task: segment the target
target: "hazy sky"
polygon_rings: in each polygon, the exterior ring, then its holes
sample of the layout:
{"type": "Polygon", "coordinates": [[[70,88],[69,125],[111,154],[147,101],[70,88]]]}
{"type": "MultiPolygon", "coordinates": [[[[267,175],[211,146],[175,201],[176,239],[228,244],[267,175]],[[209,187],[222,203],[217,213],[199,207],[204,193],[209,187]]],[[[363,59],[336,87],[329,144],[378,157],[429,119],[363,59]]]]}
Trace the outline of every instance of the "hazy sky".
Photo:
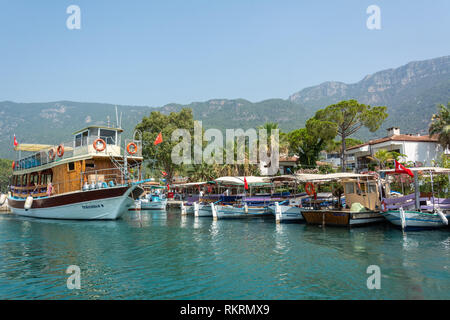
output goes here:
{"type": "Polygon", "coordinates": [[[428,59],[450,54],[450,0],[418,1],[344,0],[340,1],[226,0],[134,1],[66,0],[14,1],[0,0],[0,100],[12,100],[18,102],[38,102],[62,100],[157,106],[172,102],[187,103],[215,98],[244,98],[255,102],[269,98],[285,98],[303,88],[331,80],[353,83],[374,72],[403,65],[411,61],[428,59]],[[374,4],[381,8],[381,30],[370,30],[366,27],[367,7],[374,4]],[[69,30],[66,25],[68,5],[79,5],[81,12],[81,30],[69,30]]]}

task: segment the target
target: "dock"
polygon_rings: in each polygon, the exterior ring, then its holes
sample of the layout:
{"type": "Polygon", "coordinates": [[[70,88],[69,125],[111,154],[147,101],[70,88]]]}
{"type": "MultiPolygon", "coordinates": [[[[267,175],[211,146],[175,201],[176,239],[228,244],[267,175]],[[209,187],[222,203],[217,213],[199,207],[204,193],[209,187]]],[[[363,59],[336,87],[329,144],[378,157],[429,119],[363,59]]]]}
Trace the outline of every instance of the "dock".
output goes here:
{"type": "Polygon", "coordinates": [[[168,200],[167,205],[168,208],[181,208],[181,204],[185,201],[177,200],[168,200]]]}

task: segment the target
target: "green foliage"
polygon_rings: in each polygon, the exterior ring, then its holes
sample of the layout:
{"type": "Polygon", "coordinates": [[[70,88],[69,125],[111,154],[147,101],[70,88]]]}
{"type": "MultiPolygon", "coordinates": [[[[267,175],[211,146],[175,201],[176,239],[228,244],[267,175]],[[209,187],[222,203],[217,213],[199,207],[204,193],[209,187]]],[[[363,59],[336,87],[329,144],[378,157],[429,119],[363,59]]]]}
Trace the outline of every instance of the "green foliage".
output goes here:
{"type": "MultiPolygon", "coordinates": [[[[325,150],[330,153],[333,152],[341,152],[342,146],[342,141],[338,140],[333,140],[329,142],[325,150]]],[[[352,138],[346,138],[346,146],[347,148],[362,144],[365,143],[361,140],[352,138]]]]}
{"type": "Polygon", "coordinates": [[[429,135],[439,135],[439,142],[445,151],[445,149],[450,148],[450,101],[446,106],[442,105],[442,104],[438,106],[439,112],[433,115],[431,121],[432,121],[429,128],[429,135]]]}
{"type": "Polygon", "coordinates": [[[294,130],[288,133],[289,149],[290,153],[299,156],[300,164],[306,166],[316,166],[316,162],[319,158],[319,154],[335,135],[336,127],[333,123],[326,121],[319,121],[312,118],[307,121],[305,128],[294,130]]]}
{"type": "MultiPolygon", "coordinates": [[[[399,153],[395,151],[388,151],[385,149],[380,149],[371,157],[367,157],[370,158],[376,162],[375,165],[376,165],[381,169],[385,169],[386,167],[393,168],[394,166],[394,160],[399,161],[399,159],[403,157],[403,158],[407,156],[406,155],[399,153]]],[[[373,169],[376,169],[374,165],[373,164],[373,169]]]]}
{"type": "Polygon", "coordinates": [[[329,123],[335,124],[335,134],[340,136],[342,143],[341,151],[342,167],[342,171],[346,167],[344,154],[346,147],[346,139],[353,134],[354,134],[363,127],[367,128],[371,132],[375,132],[389,115],[386,113],[387,107],[381,106],[372,107],[368,105],[358,103],[356,100],[347,100],[329,106],[324,109],[318,110],[313,118],[316,122],[329,123]]]}
{"type": "Polygon", "coordinates": [[[167,173],[167,181],[171,182],[173,177],[178,170],[183,170],[183,164],[177,165],[171,160],[172,150],[180,141],[172,141],[171,137],[174,130],[179,129],[184,129],[188,130],[191,136],[191,145],[193,145],[194,123],[192,112],[190,109],[183,109],[179,112],[171,112],[168,116],[156,111],[151,112],[150,117],[144,117],[140,123],[135,127],[143,133],[143,158],[156,160],[155,164],[155,168],[163,170],[167,173]],[[155,146],[153,144],[160,131],[163,137],[163,142],[155,146]]]}
{"type": "Polygon", "coordinates": [[[7,159],[0,159],[0,190],[3,194],[4,193],[8,191],[9,180],[12,175],[12,161],[7,159]]]}

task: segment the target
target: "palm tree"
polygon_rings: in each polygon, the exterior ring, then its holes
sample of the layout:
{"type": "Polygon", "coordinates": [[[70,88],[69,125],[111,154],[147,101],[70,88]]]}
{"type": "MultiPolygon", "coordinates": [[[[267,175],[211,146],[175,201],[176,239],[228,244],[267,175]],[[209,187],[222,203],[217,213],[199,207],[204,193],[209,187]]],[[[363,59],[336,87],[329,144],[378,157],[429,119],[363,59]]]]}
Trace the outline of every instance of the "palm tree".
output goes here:
{"type": "Polygon", "coordinates": [[[396,160],[397,162],[400,157],[406,157],[406,155],[399,153],[395,151],[388,151],[385,149],[379,149],[372,157],[368,156],[369,159],[377,161],[379,164],[381,169],[382,169],[386,168],[387,164],[387,163],[391,162],[395,160],[396,160]]]}
{"type": "Polygon", "coordinates": [[[444,150],[450,147],[450,101],[446,106],[442,105],[442,104],[438,106],[439,112],[433,115],[431,121],[432,121],[429,128],[429,135],[438,135],[438,139],[440,144],[444,150]]]}

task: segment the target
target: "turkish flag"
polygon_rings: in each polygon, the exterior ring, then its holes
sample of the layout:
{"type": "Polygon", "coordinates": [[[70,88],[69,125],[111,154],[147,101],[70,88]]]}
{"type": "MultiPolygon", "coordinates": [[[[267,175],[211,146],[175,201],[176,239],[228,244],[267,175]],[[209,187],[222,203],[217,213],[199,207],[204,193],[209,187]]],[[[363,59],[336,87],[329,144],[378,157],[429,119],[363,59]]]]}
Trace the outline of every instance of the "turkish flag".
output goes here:
{"type": "Polygon", "coordinates": [[[248,184],[245,176],[244,179],[244,186],[245,190],[248,190],[249,186],[248,188],[248,184]]]}
{"type": "Polygon", "coordinates": [[[163,142],[162,133],[160,132],[154,142],[154,145],[158,145],[158,144],[163,142]]]}
{"type": "Polygon", "coordinates": [[[405,167],[401,164],[398,161],[394,160],[395,166],[395,173],[405,173],[411,176],[412,177],[414,177],[414,175],[411,170],[405,167]]]}
{"type": "Polygon", "coordinates": [[[162,175],[165,176],[168,174],[164,171],[161,171],[162,175]]]}
{"type": "Polygon", "coordinates": [[[14,146],[16,147],[18,144],[15,134],[14,135],[14,146]]]}

